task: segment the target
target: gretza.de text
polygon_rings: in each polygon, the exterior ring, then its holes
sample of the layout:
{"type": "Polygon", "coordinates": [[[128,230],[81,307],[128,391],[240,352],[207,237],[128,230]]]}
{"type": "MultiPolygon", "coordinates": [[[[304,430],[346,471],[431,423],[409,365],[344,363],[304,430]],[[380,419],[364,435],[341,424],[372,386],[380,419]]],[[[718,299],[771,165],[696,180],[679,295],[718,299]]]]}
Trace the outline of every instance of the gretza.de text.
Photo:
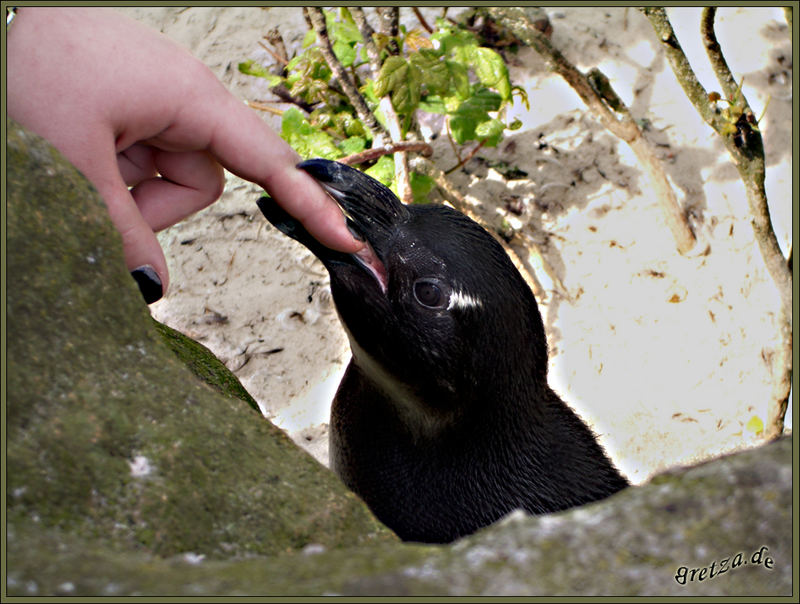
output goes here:
{"type": "Polygon", "coordinates": [[[681,586],[694,581],[700,582],[715,578],[732,570],[746,565],[761,566],[771,571],[774,566],[774,559],[768,555],[769,550],[768,546],[763,546],[748,558],[741,552],[732,556],[713,561],[708,566],[693,568],[682,566],[678,568],[674,578],[681,586]]]}

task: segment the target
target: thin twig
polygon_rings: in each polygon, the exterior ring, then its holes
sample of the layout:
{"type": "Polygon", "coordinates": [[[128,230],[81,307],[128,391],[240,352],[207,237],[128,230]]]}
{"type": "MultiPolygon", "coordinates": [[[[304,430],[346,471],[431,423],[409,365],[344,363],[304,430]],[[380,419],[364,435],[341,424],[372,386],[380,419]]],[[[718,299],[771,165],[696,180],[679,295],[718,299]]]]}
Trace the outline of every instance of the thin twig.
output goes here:
{"type": "Polygon", "coordinates": [[[495,7],[488,10],[491,17],[506,27],[524,43],[535,49],[545,60],[550,70],[562,76],[607,129],[630,145],[639,160],[648,172],[658,194],[667,224],[675,238],[678,251],[684,255],[694,247],[696,240],[664,171],[663,167],[650,143],[643,135],[639,127],[624,104],[617,105],[613,111],[607,99],[593,88],[588,78],[566,59],[552,44],[549,39],[536,24],[541,17],[534,7],[528,9],[495,7]]]}
{"type": "Polygon", "coordinates": [[[463,161],[461,156],[460,151],[453,138],[451,129],[450,124],[450,119],[448,115],[445,120],[445,124],[448,141],[453,152],[455,156],[459,163],[463,161]]]}
{"type": "Polygon", "coordinates": [[[429,33],[433,33],[433,29],[427,22],[418,7],[414,6],[412,9],[421,26],[429,33]]]}
{"type": "Polygon", "coordinates": [[[275,47],[276,59],[284,66],[288,64],[289,59],[284,40],[278,28],[276,27],[267,32],[267,33],[263,38],[275,47]]]}
{"type": "Polygon", "coordinates": [[[263,42],[259,40],[258,44],[272,56],[276,61],[284,66],[288,64],[288,61],[286,60],[270,48],[263,42]]]}
{"type": "Polygon", "coordinates": [[[270,106],[266,104],[256,101],[251,101],[247,100],[247,105],[253,108],[258,110],[268,112],[277,115],[283,115],[285,111],[270,106]]]}
{"type": "Polygon", "coordinates": [[[475,146],[468,154],[455,165],[449,169],[444,172],[445,176],[453,172],[464,165],[472,159],[477,153],[485,144],[487,139],[485,139],[476,144],[475,146]]]}
{"type": "MultiPolygon", "coordinates": [[[[276,63],[270,66],[269,72],[281,77],[285,76],[285,67],[288,63],[285,44],[278,29],[274,28],[263,38],[276,47],[274,51],[259,41],[259,44],[266,50],[276,59],[276,63]]],[[[292,95],[288,88],[283,84],[279,84],[270,88],[270,91],[283,101],[289,103],[296,105],[309,114],[313,111],[314,105],[292,95]]]]}
{"type": "Polygon", "coordinates": [[[724,95],[732,102],[736,101],[739,105],[743,96],[738,89],[736,82],[726,61],[722,53],[714,31],[714,22],[716,11],[716,7],[707,7],[703,9],[701,21],[701,30],[706,51],[715,73],[720,84],[724,95]]]}
{"type": "Polygon", "coordinates": [[[389,155],[401,152],[418,152],[424,157],[430,157],[433,153],[433,149],[428,143],[417,141],[402,141],[382,147],[376,147],[338,159],[337,161],[349,165],[354,165],[375,160],[382,156],[389,155]]]}
{"type": "Polygon", "coordinates": [[[765,158],[760,132],[752,129],[747,117],[754,116],[741,86],[737,85],[718,43],[714,30],[715,8],[705,7],[702,14],[701,29],[708,56],[723,91],[741,109],[745,120],[741,125],[737,120],[737,128],[748,128],[741,145],[737,145],[733,134],[722,135],[730,140],[727,145],[733,156],[745,185],[752,218],[751,224],[765,264],[781,294],[783,309],[780,326],[781,335],[773,364],[778,374],[773,384],[772,398],[765,424],[765,438],[774,439],[783,433],[785,415],[791,390],[792,370],[792,311],[791,270],[781,252],[771,222],[764,183],[765,179],[765,158]]]}

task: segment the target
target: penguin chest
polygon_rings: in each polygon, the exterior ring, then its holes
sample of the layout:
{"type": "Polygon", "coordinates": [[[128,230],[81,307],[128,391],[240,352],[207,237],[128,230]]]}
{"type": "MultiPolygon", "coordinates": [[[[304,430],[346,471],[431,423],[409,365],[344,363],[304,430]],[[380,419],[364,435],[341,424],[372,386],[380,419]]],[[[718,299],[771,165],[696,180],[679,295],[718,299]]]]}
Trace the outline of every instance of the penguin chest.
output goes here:
{"type": "Polygon", "coordinates": [[[333,404],[330,427],[330,453],[331,467],[349,488],[362,498],[376,516],[404,540],[411,541],[445,543],[472,532],[498,519],[518,507],[519,502],[497,493],[497,485],[506,482],[496,476],[487,478],[487,463],[465,443],[449,438],[422,438],[403,422],[404,413],[396,409],[394,400],[387,400],[386,395],[351,364],[346,373],[333,404]],[[487,482],[496,486],[487,489],[487,482]]]}

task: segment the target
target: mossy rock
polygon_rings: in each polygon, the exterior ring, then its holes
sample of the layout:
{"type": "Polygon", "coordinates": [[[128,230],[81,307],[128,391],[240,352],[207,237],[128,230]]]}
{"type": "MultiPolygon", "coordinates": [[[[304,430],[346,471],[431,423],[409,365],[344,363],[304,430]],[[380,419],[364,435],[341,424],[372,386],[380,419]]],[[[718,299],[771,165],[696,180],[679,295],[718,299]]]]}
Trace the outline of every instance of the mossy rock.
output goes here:
{"type": "Polygon", "coordinates": [[[136,551],[111,551],[95,539],[83,539],[30,521],[14,523],[8,533],[8,587],[10,595],[128,596],[132,595],[163,596],[267,595],[280,596],[344,595],[351,596],[435,596],[636,595],[787,596],[793,594],[792,441],[786,437],[776,443],[695,467],[668,472],[649,485],[627,489],[604,501],[552,515],[532,517],[517,514],[450,546],[426,546],[391,543],[375,543],[340,549],[310,547],[303,551],[245,559],[211,560],[190,554],[162,559],[136,551]]]}
{"type": "Polygon", "coordinates": [[[125,267],[119,237],[100,198],[87,180],[44,140],[10,122],[7,141],[7,377],[7,470],[8,516],[14,523],[33,518],[41,526],[99,541],[111,549],[137,550],[165,557],[188,551],[214,559],[240,554],[275,554],[317,543],[337,547],[393,537],[340,481],[252,408],[257,406],[232,374],[202,346],[165,327],[157,327],[125,267]]]}

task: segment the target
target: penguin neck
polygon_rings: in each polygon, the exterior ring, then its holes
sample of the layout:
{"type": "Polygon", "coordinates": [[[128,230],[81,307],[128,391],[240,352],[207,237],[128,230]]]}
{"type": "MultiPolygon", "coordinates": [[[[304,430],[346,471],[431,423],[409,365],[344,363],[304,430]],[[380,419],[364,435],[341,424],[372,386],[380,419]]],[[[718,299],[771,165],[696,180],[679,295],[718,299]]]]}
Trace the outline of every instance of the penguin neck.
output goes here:
{"type": "Polygon", "coordinates": [[[397,415],[400,422],[406,426],[411,434],[419,438],[435,438],[454,424],[458,415],[455,411],[451,411],[435,409],[421,400],[417,392],[410,386],[399,380],[382,366],[374,357],[361,347],[350,332],[346,330],[350,343],[352,358],[351,362],[372,385],[379,392],[385,397],[397,415]]]}
{"type": "Polygon", "coordinates": [[[435,407],[421,399],[416,390],[396,377],[362,347],[345,327],[350,343],[352,358],[351,363],[382,397],[399,421],[414,440],[440,439],[445,433],[468,431],[503,433],[510,438],[516,427],[528,425],[530,420],[541,422],[548,410],[544,408],[538,409],[530,402],[546,399],[550,390],[545,381],[543,386],[538,383],[542,380],[533,377],[530,368],[519,368],[493,376],[488,384],[476,384],[474,389],[462,396],[466,404],[468,398],[472,403],[450,410],[435,407]]]}

